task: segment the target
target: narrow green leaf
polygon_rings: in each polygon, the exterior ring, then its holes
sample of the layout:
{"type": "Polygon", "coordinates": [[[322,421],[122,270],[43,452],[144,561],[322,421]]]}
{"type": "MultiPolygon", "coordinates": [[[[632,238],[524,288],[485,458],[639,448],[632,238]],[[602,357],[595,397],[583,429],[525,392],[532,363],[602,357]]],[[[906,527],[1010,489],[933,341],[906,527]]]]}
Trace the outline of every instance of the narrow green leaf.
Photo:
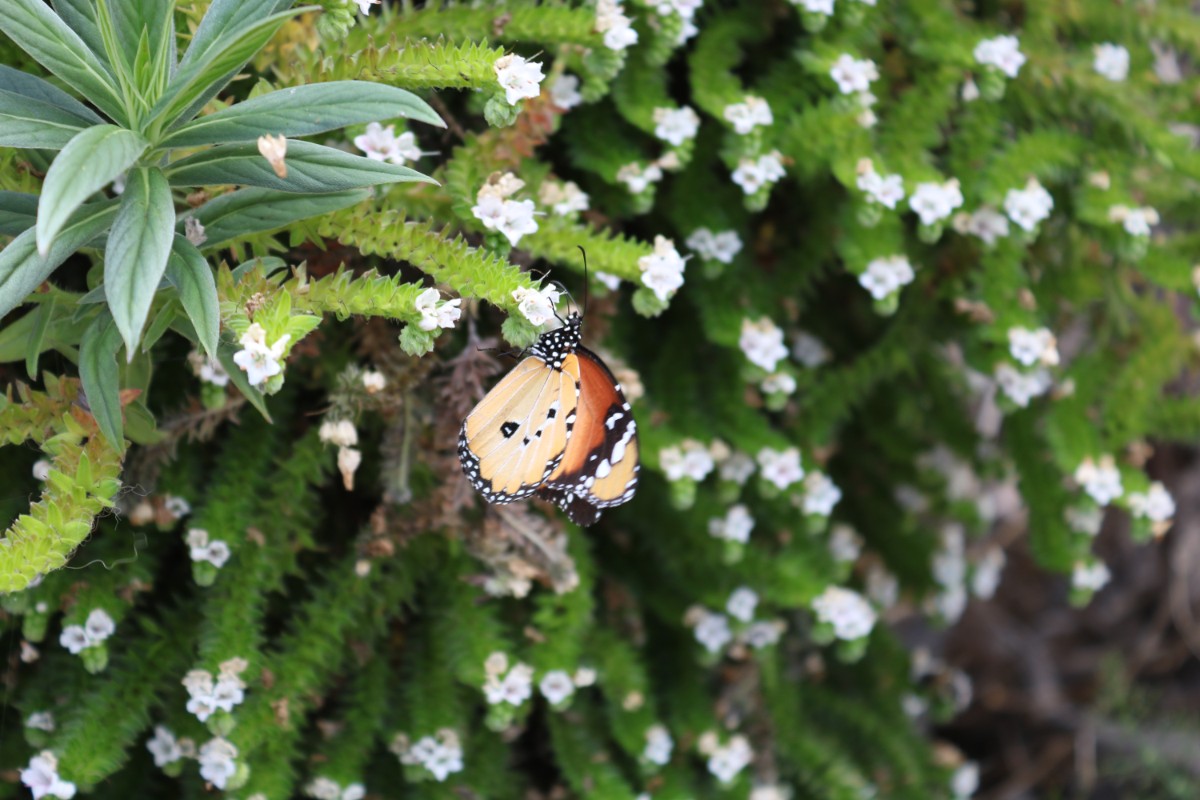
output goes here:
{"type": "Polygon", "coordinates": [[[367,197],[365,190],[355,190],[319,195],[297,195],[265,189],[253,188],[239,190],[213,199],[196,210],[194,215],[204,226],[207,239],[202,249],[213,250],[235,238],[249,234],[274,230],[300,220],[317,216],[357,204],[367,197]]]}
{"type": "Polygon", "coordinates": [[[39,359],[48,330],[55,311],[55,301],[53,297],[49,300],[42,303],[29,315],[33,317],[33,326],[27,343],[26,360],[26,371],[31,380],[37,380],[39,359]]]}
{"type": "Polygon", "coordinates": [[[201,252],[185,238],[177,234],[174,239],[166,273],[168,278],[178,291],[181,303],[196,330],[200,343],[211,358],[216,358],[220,323],[219,303],[215,281],[212,270],[201,252]]]}
{"type": "MultiPolygon", "coordinates": [[[[53,316],[40,346],[40,352],[53,349],[62,349],[80,341],[84,332],[91,323],[91,317],[86,317],[81,320],[74,320],[74,309],[63,302],[55,303],[53,316]]],[[[30,312],[7,324],[0,331],[0,363],[20,362],[26,359],[35,328],[36,314],[30,312]]]]}
{"type": "Polygon", "coordinates": [[[38,196],[34,194],[4,191],[0,191],[0,235],[15,236],[32,227],[36,222],[38,196]]]}
{"type": "Polygon", "coordinates": [[[245,0],[213,0],[205,14],[193,37],[191,42],[180,63],[180,68],[184,68],[207,55],[209,51],[226,39],[245,29],[250,25],[271,15],[285,10],[292,5],[293,0],[261,0],[261,2],[245,2],[245,0]]]}
{"type": "Polygon", "coordinates": [[[88,107],[50,82],[36,76],[0,64],[0,85],[6,91],[56,106],[64,111],[72,114],[83,123],[100,124],[105,121],[88,107]]]}
{"type": "Polygon", "coordinates": [[[267,133],[289,137],[301,137],[342,128],[348,125],[404,117],[442,127],[446,124],[423,100],[408,91],[394,87],[362,81],[336,81],[283,89],[245,101],[188,123],[166,138],[162,145],[172,147],[256,141],[259,136],[267,133]]]}
{"type": "Polygon", "coordinates": [[[120,399],[119,373],[116,355],[121,346],[121,338],[113,318],[106,312],[102,312],[85,333],[81,344],[79,367],[81,381],[88,405],[102,432],[112,445],[123,451],[125,447],[120,399]]]}
{"type": "Polygon", "coordinates": [[[141,40],[146,37],[149,42],[158,43],[163,37],[163,30],[167,27],[173,27],[174,0],[110,0],[109,4],[115,29],[121,44],[128,52],[133,53],[139,49],[141,40]]]}
{"type": "Polygon", "coordinates": [[[0,89],[0,146],[31,149],[35,148],[55,150],[62,149],[89,124],[82,121],[76,116],[55,105],[6,91],[0,89]]]}
{"type": "Polygon", "coordinates": [[[131,358],[136,351],[137,341],[166,268],[174,234],[175,212],[169,184],[160,169],[142,167],[129,172],[119,211],[109,236],[105,255],[104,274],[105,292],[111,312],[131,358]]]}
{"type": "Polygon", "coordinates": [[[48,170],[39,204],[36,229],[39,253],[46,255],[58,232],[72,214],[86,199],[133,165],[149,145],[138,133],[112,125],[100,125],[83,130],[61,151],[48,170]]]}
{"type": "Polygon", "coordinates": [[[218,358],[233,383],[252,405],[268,422],[272,421],[263,396],[259,390],[250,384],[247,375],[233,360],[233,355],[239,348],[234,343],[222,341],[219,347],[218,358]]]}
{"type": "Polygon", "coordinates": [[[0,16],[0,29],[24,51],[96,105],[113,119],[123,121],[125,117],[124,107],[113,75],[96,54],[72,29],[41,0],[7,0],[0,16]]]}
{"type": "Polygon", "coordinates": [[[347,153],[334,148],[302,141],[288,141],[286,160],[287,178],[278,178],[269,162],[261,154],[255,144],[231,144],[214,147],[171,165],[166,171],[173,186],[194,186],[221,184],[246,185],[306,194],[325,193],[388,183],[420,181],[437,183],[432,179],[410,168],[347,153]]]}
{"type": "Polygon", "coordinates": [[[148,353],[162,336],[171,326],[176,319],[177,309],[175,303],[168,303],[155,315],[142,338],[141,345],[142,352],[148,353]]]}
{"type": "Polygon", "coordinates": [[[106,231],[115,219],[118,201],[111,200],[86,205],[78,209],[56,238],[48,253],[43,257],[37,253],[35,230],[31,228],[20,234],[0,252],[0,318],[18,305],[52,273],[68,257],[106,231]]]}
{"type": "Polygon", "coordinates": [[[126,48],[119,39],[108,5],[107,0],[94,0],[96,4],[96,20],[108,65],[115,77],[126,101],[126,107],[128,107],[128,101],[136,92],[133,75],[131,57],[134,52],[132,48],[126,48]]]}
{"type": "Polygon", "coordinates": [[[99,56],[103,58],[104,48],[100,36],[96,18],[96,12],[94,0],[53,0],[53,6],[65,23],[81,37],[91,50],[99,56]]]}

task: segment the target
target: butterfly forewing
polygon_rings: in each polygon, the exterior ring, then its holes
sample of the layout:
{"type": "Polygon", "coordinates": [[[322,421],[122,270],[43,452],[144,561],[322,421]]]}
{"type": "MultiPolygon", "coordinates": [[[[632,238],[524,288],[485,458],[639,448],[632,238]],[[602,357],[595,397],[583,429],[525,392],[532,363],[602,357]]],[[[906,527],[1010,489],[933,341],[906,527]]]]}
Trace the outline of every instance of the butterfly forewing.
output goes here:
{"type": "Polygon", "coordinates": [[[529,496],[557,468],[565,452],[575,417],[580,388],[578,360],[573,355],[564,360],[561,369],[553,369],[540,358],[531,355],[523,360],[491,390],[467,417],[460,434],[459,453],[464,470],[474,486],[489,502],[504,503],[529,496]]]}

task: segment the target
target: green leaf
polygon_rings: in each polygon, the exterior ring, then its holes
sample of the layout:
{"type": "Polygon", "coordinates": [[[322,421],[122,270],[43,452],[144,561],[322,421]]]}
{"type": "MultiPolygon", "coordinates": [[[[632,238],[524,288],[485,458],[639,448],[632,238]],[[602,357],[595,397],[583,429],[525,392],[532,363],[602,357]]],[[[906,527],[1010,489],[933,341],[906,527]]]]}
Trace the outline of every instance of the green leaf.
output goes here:
{"type": "Polygon", "coordinates": [[[149,42],[158,43],[164,37],[164,28],[173,27],[174,0],[112,0],[109,4],[115,29],[120,43],[127,53],[136,53],[143,38],[147,38],[149,42]]]}
{"type": "Polygon", "coordinates": [[[144,353],[149,352],[165,332],[169,329],[176,319],[177,309],[175,303],[169,303],[159,310],[147,328],[141,340],[141,349],[144,353]]]}
{"type": "Polygon", "coordinates": [[[26,370],[31,380],[37,380],[39,359],[50,323],[53,317],[56,303],[52,296],[48,301],[42,303],[29,315],[33,317],[32,329],[26,347],[26,370]]]}
{"type": "Polygon", "coordinates": [[[32,228],[17,236],[0,254],[0,318],[24,301],[25,297],[50,276],[57,267],[71,255],[107,230],[116,216],[118,201],[111,200],[87,205],[78,209],[56,238],[48,253],[44,257],[38,254],[36,246],[36,233],[32,228]]]}
{"type": "Polygon", "coordinates": [[[194,216],[203,224],[207,238],[203,250],[215,249],[235,238],[249,234],[275,230],[297,221],[317,216],[357,204],[368,196],[363,189],[316,195],[299,195],[258,188],[237,190],[213,199],[196,210],[194,216]]]}
{"type": "Polygon", "coordinates": [[[53,105],[73,115],[82,122],[92,124],[101,124],[105,120],[78,100],[51,83],[38,77],[0,64],[0,85],[7,91],[35,100],[53,105]]]}
{"type": "Polygon", "coordinates": [[[74,115],[52,104],[33,99],[0,89],[0,146],[19,148],[59,150],[66,146],[80,131],[89,125],[74,115]]]}
{"type": "Polygon", "coordinates": [[[325,193],[388,183],[417,181],[436,182],[412,169],[351,154],[334,148],[302,141],[288,141],[286,160],[287,178],[279,178],[268,161],[261,154],[255,144],[233,144],[214,147],[172,164],[167,173],[173,186],[197,186],[219,184],[246,185],[306,194],[325,193]]]}
{"type": "Polygon", "coordinates": [[[53,0],[53,5],[58,14],[68,26],[78,34],[92,51],[98,55],[103,55],[104,49],[96,18],[96,12],[94,0],[53,0]]]}
{"type": "Polygon", "coordinates": [[[176,234],[174,239],[166,273],[168,278],[178,291],[181,303],[196,330],[199,341],[210,357],[216,358],[220,323],[219,303],[215,280],[210,266],[200,251],[185,238],[176,234]]]}
{"type": "Polygon", "coordinates": [[[250,384],[247,375],[233,360],[233,355],[239,348],[234,343],[222,341],[219,347],[218,358],[233,383],[252,405],[268,422],[272,421],[263,396],[259,390],[250,384]]]}
{"type": "Polygon", "coordinates": [[[0,235],[15,236],[32,227],[36,222],[36,216],[38,196],[34,194],[4,191],[0,191],[0,235]]]}
{"type": "Polygon", "coordinates": [[[293,0],[262,0],[258,2],[245,2],[245,0],[213,0],[200,23],[184,56],[180,63],[181,68],[188,67],[192,62],[202,58],[223,41],[233,36],[250,25],[271,15],[285,10],[292,5],[293,0]]]}
{"type": "Polygon", "coordinates": [[[133,49],[124,47],[115,29],[115,25],[109,10],[107,0],[96,0],[96,20],[107,61],[127,101],[135,95],[136,91],[130,57],[134,53],[133,49]]]}
{"type": "Polygon", "coordinates": [[[405,117],[442,127],[446,124],[424,101],[408,91],[394,87],[362,81],[334,81],[279,90],[237,104],[188,123],[162,141],[164,146],[176,147],[256,141],[259,136],[267,133],[289,137],[301,137],[338,129],[349,125],[405,117]]]}
{"type": "Polygon", "coordinates": [[[142,167],[129,172],[120,208],[109,237],[105,255],[104,274],[105,292],[112,315],[131,356],[136,352],[137,341],[166,268],[174,236],[175,212],[169,183],[160,169],[142,167]]]}
{"type": "Polygon", "coordinates": [[[165,92],[149,114],[151,129],[161,131],[179,119],[192,105],[206,96],[206,92],[216,87],[217,92],[228,78],[237,72],[268,42],[283,23],[297,14],[312,8],[300,8],[267,17],[208,50],[202,58],[181,66],[172,77],[165,92]]]}
{"type": "Polygon", "coordinates": [[[121,338],[113,318],[109,313],[103,311],[92,324],[84,335],[80,350],[79,372],[88,405],[102,432],[109,441],[120,450],[124,450],[123,422],[120,401],[119,373],[116,355],[121,346],[121,338]]]}
{"type": "Polygon", "coordinates": [[[0,15],[0,29],[22,49],[51,72],[59,77],[115,120],[125,120],[124,107],[113,75],[97,56],[72,29],[41,0],[6,0],[4,11],[0,15]]]}
{"type": "Polygon", "coordinates": [[[43,256],[47,253],[56,235],[75,210],[90,196],[131,167],[148,147],[146,140],[136,133],[113,125],[99,125],[82,131],[61,151],[48,170],[39,202],[36,230],[38,250],[43,256]]]}
{"type": "MultiPolygon", "coordinates": [[[[53,349],[65,349],[81,341],[83,333],[93,320],[89,316],[79,320],[74,319],[74,309],[65,303],[55,303],[51,322],[39,347],[40,352],[53,349]]],[[[22,362],[28,357],[37,321],[37,313],[28,313],[4,326],[0,331],[0,363],[22,362]]]]}

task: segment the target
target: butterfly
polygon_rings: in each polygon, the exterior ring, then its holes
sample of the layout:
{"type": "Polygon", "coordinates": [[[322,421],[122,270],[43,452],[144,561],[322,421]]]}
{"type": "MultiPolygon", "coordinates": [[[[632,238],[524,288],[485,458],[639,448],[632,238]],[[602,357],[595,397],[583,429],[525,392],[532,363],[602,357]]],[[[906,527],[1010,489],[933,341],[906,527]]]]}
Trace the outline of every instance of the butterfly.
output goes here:
{"type": "Polygon", "coordinates": [[[460,431],[458,453],[465,475],[489,503],[505,504],[537,494],[557,504],[576,525],[594,525],[603,509],[627,503],[636,491],[639,469],[637,427],[620,385],[601,358],[581,345],[582,316],[576,311],[569,314],[562,327],[542,334],[527,354],[468,414],[460,431]]]}

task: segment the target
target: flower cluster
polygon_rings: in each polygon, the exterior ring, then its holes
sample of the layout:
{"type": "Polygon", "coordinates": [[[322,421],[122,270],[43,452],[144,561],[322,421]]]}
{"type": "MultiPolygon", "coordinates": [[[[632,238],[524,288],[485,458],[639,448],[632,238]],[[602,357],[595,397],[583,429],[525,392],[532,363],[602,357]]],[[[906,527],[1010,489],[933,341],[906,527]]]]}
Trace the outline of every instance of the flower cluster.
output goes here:
{"type": "Polygon", "coordinates": [[[538,289],[520,288],[512,291],[512,297],[522,315],[532,324],[536,327],[540,327],[556,317],[556,307],[561,297],[561,291],[556,287],[548,285],[538,289]]]}
{"type": "Polygon", "coordinates": [[[837,85],[840,92],[845,95],[869,92],[871,82],[879,78],[879,73],[876,64],[869,59],[856,59],[848,53],[843,53],[834,63],[830,70],[830,75],[837,85]]]}
{"type": "Polygon", "coordinates": [[[234,777],[237,771],[236,759],[239,753],[238,748],[232,743],[221,737],[217,737],[200,746],[197,758],[199,764],[201,777],[219,789],[225,789],[230,779],[234,777]]]}
{"type": "Polygon", "coordinates": [[[539,188],[538,198],[542,204],[551,208],[556,215],[565,217],[588,210],[590,199],[573,180],[560,183],[546,179],[539,188]]]}
{"type": "Polygon", "coordinates": [[[836,638],[847,641],[857,640],[868,635],[874,626],[877,616],[875,611],[863,596],[852,590],[836,586],[831,586],[812,601],[812,607],[820,623],[828,624],[836,638]]]}
{"type": "Polygon", "coordinates": [[[1080,560],[1073,565],[1072,576],[1072,588],[1089,593],[1097,592],[1111,580],[1111,573],[1107,566],[1101,561],[1093,560],[1080,560]]]}
{"type": "Polygon", "coordinates": [[[892,174],[882,176],[876,172],[872,160],[864,158],[859,161],[856,169],[857,175],[856,184],[859,189],[865,193],[869,201],[882,205],[889,209],[895,209],[896,205],[905,197],[902,175],[892,174]]]}
{"type": "Polygon", "coordinates": [[[909,206],[920,218],[922,225],[930,226],[948,217],[964,203],[958,180],[952,178],[942,183],[928,182],[918,183],[909,199],[909,206]]]}
{"type": "Polygon", "coordinates": [[[570,74],[562,73],[555,78],[549,89],[551,102],[556,106],[564,111],[569,110],[582,104],[584,99],[579,91],[580,81],[578,77],[570,74]]]}
{"type": "Polygon", "coordinates": [[[650,163],[644,167],[635,161],[620,167],[615,176],[616,180],[626,185],[631,194],[638,195],[643,193],[653,184],[662,180],[663,174],[661,167],[656,163],[650,163]]]}
{"type": "Polygon", "coordinates": [[[740,734],[734,735],[727,744],[721,745],[716,734],[710,731],[701,736],[697,746],[701,753],[708,756],[707,767],[709,772],[723,783],[729,783],[747,766],[752,762],[754,754],[746,737],[740,734]]]}
{"type": "Polygon", "coordinates": [[[1056,338],[1050,330],[1044,327],[1034,330],[1018,327],[1009,328],[1007,335],[1010,352],[1014,359],[1026,367],[1039,363],[1046,366],[1056,366],[1059,362],[1056,338]]]}
{"type": "Polygon", "coordinates": [[[513,246],[517,245],[522,236],[536,232],[539,227],[535,219],[535,206],[532,200],[514,200],[510,197],[524,187],[526,183],[510,172],[493,174],[478,191],[476,198],[477,203],[470,211],[489,230],[497,230],[505,236],[513,246]]]}
{"type": "Polygon", "coordinates": [[[954,216],[954,229],[960,233],[973,235],[982,240],[989,247],[1001,238],[1008,236],[1010,231],[1008,218],[991,206],[984,206],[971,213],[961,213],[954,216]]]}
{"type": "Polygon", "coordinates": [[[775,122],[769,105],[766,100],[755,96],[748,96],[740,103],[726,105],[723,111],[723,118],[732,124],[736,133],[742,135],[748,134],[757,126],[768,126],[775,122]]]}
{"type": "Polygon", "coordinates": [[[659,465],[669,481],[675,481],[687,478],[697,482],[703,480],[715,467],[715,461],[711,449],[700,442],[692,439],[684,439],[679,445],[663,448],[659,453],[659,465]]]}
{"type": "Polygon", "coordinates": [[[1033,232],[1039,223],[1050,215],[1054,205],[1052,196],[1035,178],[1029,178],[1024,189],[1012,189],[1007,192],[1004,203],[1005,212],[1012,221],[1026,231],[1033,232]]]}
{"type": "Polygon", "coordinates": [[[1123,205],[1116,205],[1109,208],[1108,217],[1110,221],[1120,223],[1127,233],[1136,237],[1148,237],[1151,232],[1151,228],[1159,223],[1159,216],[1156,210],[1150,207],[1130,208],[1123,205]]]}
{"type": "Polygon", "coordinates": [[[653,254],[638,258],[638,266],[641,271],[643,284],[652,291],[660,301],[666,301],[683,285],[684,279],[685,260],[678,252],[673,241],[658,234],[655,238],[653,254]]]}
{"type": "Polygon", "coordinates": [[[210,540],[208,531],[200,528],[193,528],[188,530],[185,538],[191,560],[196,563],[208,563],[219,569],[227,562],[231,554],[230,548],[225,541],[218,539],[210,540]]]}
{"type": "Polygon", "coordinates": [[[1016,78],[1021,67],[1027,59],[1019,50],[1019,41],[1017,37],[1010,35],[1003,35],[994,38],[981,41],[974,50],[974,57],[979,64],[986,66],[993,67],[1009,78],[1016,78]]]}
{"type": "Polygon", "coordinates": [[[89,613],[83,625],[69,625],[64,628],[59,639],[60,644],[75,656],[88,648],[99,646],[115,632],[115,622],[106,610],[97,607],[89,613]]]}
{"type": "Polygon", "coordinates": [[[733,181],[742,188],[746,195],[753,195],[761,189],[782,179],[785,174],[781,155],[776,150],[756,158],[748,157],[741,158],[732,174],[733,181]]]}
{"type": "Polygon", "coordinates": [[[598,0],[595,26],[595,30],[602,33],[605,46],[612,50],[619,51],[626,49],[638,42],[638,32],[632,28],[632,20],[624,14],[624,7],[615,0],[598,0]]]}
{"type": "Polygon", "coordinates": [[[52,797],[68,800],[76,795],[76,785],[63,779],[59,774],[57,757],[50,751],[46,750],[32,757],[28,765],[20,771],[21,782],[30,789],[35,800],[45,797],[52,797]]]}
{"type": "Polygon", "coordinates": [[[228,384],[229,376],[220,361],[198,351],[192,351],[188,356],[188,361],[194,375],[202,382],[223,388],[228,384]]]}
{"type": "Polygon", "coordinates": [[[1093,68],[1099,75],[1113,82],[1121,82],[1127,79],[1130,65],[1130,53],[1125,47],[1111,43],[1102,43],[1094,47],[1094,55],[1093,68]]]}
{"type": "Polygon", "coordinates": [[[743,243],[736,231],[731,230],[715,232],[703,227],[695,230],[686,241],[687,246],[705,260],[714,260],[726,264],[730,264],[743,247],[743,243]]]}
{"type": "Polygon", "coordinates": [[[464,765],[464,754],[458,735],[453,729],[442,728],[434,736],[425,736],[410,745],[408,737],[401,733],[395,736],[389,748],[399,759],[402,764],[422,767],[429,771],[437,781],[443,782],[449,775],[463,771],[464,765]]]}
{"type": "Polygon", "coordinates": [[[487,702],[491,705],[498,705],[506,703],[513,706],[519,706],[532,696],[534,670],[529,665],[519,662],[510,669],[507,655],[501,652],[495,652],[489,656],[484,665],[486,677],[483,689],[487,702]]]}
{"type": "Polygon", "coordinates": [[[781,451],[770,448],[762,448],[757,455],[757,461],[761,471],[762,478],[780,490],[784,490],[804,477],[805,472],[801,464],[800,451],[795,447],[790,447],[781,451]]]}
{"type": "Polygon", "coordinates": [[[966,588],[967,566],[965,548],[965,538],[962,526],[954,522],[944,526],[941,532],[941,544],[933,559],[932,568],[933,576],[941,591],[931,601],[932,608],[939,613],[944,621],[951,624],[959,618],[965,609],[968,599],[966,588]]]}
{"type": "Polygon", "coordinates": [[[199,721],[204,722],[219,709],[231,713],[235,707],[244,701],[246,684],[240,677],[249,664],[242,658],[233,658],[219,664],[219,672],[215,680],[213,674],[206,670],[196,669],[189,671],[182,681],[189,695],[189,699],[186,705],[186,710],[196,716],[199,721]]]}
{"type": "Polygon", "coordinates": [[[424,154],[417,145],[414,133],[407,131],[397,136],[393,125],[383,126],[378,122],[370,122],[364,133],[354,138],[354,145],[372,160],[383,161],[401,165],[408,161],[416,161],[424,154]]]}
{"type": "Polygon", "coordinates": [[[1022,372],[1007,363],[999,363],[995,369],[995,376],[997,384],[1008,398],[1019,407],[1023,408],[1027,407],[1032,399],[1047,393],[1053,385],[1053,381],[1048,370],[1042,367],[1037,368],[1028,372],[1022,372]]]}
{"type": "Polygon", "coordinates": [[[743,319],[739,341],[739,347],[750,362],[768,372],[773,372],[779,361],[787,357],[788,351],[784,343],[784,332],[768,317],[762,317],[757,320],[743,319]]]}
{"type": "Polygon", "coordinates": [[[540,84],[544,77],[541,63],[529,61],[513,53],[499,58],[494,62],[493,67],[499,85],[505,92],[506,101],[511,105],[516,105],[522,98],[536,98],[540,93],[540,84]]]}
{"type": "Polygon", "coordinates": [[[193,740],[189,738],[177,738],[171,730],[162,725],[155,725],[154,736],[147,741],[146,748],[150,752],[157,767],[162,768],[174,763],[186,757],[190,758],[196,756],[196,746],[193,740]]]}
{"type": "Polygon", "coordinates": [[[793,394],[797,388],[797,383],[795,378],[791,374],[784,372],[775,372],[764,377],[760,383],[760,387],[763,393],[767,395],[786,396],[793,394]]]}
{"type": "Polygon", "coordinates": [[[655,136],[660,139],[676,147],[682,145],[684,141],[690,140],[696,137],[698,130],[700,119],[696,112],[690,107],[685,106],[678,109],[663,107],[654,109],[653,119],[655,123],[655,136]]]}
{"type": "Polygon", "coordinates": [[[1131,513],[1136,517],[1148,519],[1151,523],[1155,537],[1161,537],[1171,525],[1176,511],[1176,506],[1172,496],[1161,482],[1152,482],[1146,492],[1131,492],[1127,499],[1131,513]]]}
{"type": "Polygon", "coordinates": [[[1123,495],[1124,491],[1120,474],[1111,455],[1102,455],[1098,463],[1090,457],[1085,458],[1075,470],[1074,479],[1099,505],[1104,506],[1123,495]]]}
{"type": "Polygon", "coordinates": [[[800,330],[793,335],[792,357],[797,361],[809,369],[814,369],[826,363],[830,357],[829,350],[820,339],[808,332],[800,330]]]}
{"type": "Polygon", "coordinates": [[[343,787],[335,781],[327,777],[321,776],[315,778],[307,784],[304,790],[307,795],[318,800],[362,800],[367,795],[364,785],[360,783],[353,783],[343,787]]]}
{"type": "Polygon", "coordinates": [[[291,338],[290,334],[281,335],[270,347],[266,346],[266,331],[257,323],[252,323],[240,339],[242,349],[233,354],[233,361],[241,370],[247,373],[247,379],[252,386],[258,386],[282,372],[281,360],[291,338]]]}
{"type": "Polygon", "coordinates": [[[674,741],[666,727],[660,724],[655,724],[648,728],[645,733],[646,744],[642,755],[645,760],[656,765],[666,765],[670,760],[674,745],[674,741]]]}
{"type": "Polygon", "coordinates": [[[904,255],[893,255],[874,259],[868,263],[866,270],[858,276],[859,283],[878,301],[885,299],[915,279],[915,273],[909,260],[904,255]]]}
{"type": "Polygon", "coordinates": [[[803,508],[804,513],[828,517],[842,496],[842,492],[825,473],[818,471],[812,471],[805,476],[804,481],[803,508]]]}
{"type": "Polygon", "coordinates": [[[836,562],[845,563],[853,563],[858,560],[863,548],[863,541],[861,537],[853,528],[846,524],[840,523],[832,526],[829,533],[828,548],[830,554],[836,562]]]}
{"type": "Polygon", "coordinates": [[[558,707],[563,707],[568,699],[574,694],[575,684],[570,674],[563,670],[550,670],[542,677],[538,684],[539,691],[551,706],[558,707]]]}

